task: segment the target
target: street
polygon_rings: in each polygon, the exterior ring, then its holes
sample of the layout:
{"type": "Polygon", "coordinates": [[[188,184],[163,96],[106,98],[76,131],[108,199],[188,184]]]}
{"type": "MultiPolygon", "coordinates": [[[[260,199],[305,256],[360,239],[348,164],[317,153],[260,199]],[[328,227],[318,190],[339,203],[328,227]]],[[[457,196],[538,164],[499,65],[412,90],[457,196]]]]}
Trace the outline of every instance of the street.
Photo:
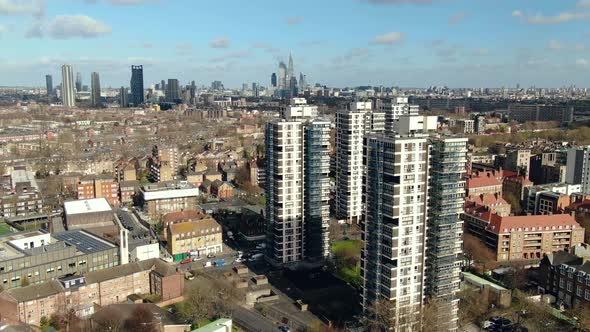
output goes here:
{"type": "Polygon", "coordinates": [[[271,321],[254,311],[246,309],[242,307],[235,307],[233,313],[233,319],[236,325],[246,331],[251,332],[265,332],[278,331],[277,326],[271,321]]]}

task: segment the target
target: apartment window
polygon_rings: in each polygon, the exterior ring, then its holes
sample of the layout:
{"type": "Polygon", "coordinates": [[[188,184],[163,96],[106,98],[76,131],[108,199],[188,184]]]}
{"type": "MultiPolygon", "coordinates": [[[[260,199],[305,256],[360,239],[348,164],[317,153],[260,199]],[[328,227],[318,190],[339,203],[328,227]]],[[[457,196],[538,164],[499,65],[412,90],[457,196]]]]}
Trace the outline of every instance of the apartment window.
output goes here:
{"type": "Polygon", "coordinates": [[[559,286],[560,288],[564,288],[565,283],[564,279],[560,279],[559,282],[559,286]]]}
{"type": "Polygon", "coordinates": [[[582,296],[582,288],[579,284],[576,288],[576,295],[580,297],[582,296]]]}
{"type": "Polygon", "coordinates": [[[585,292],[584,296],[585,300],[589,300],[590,302],[590,290],[586,289],[585,292]]]}
{"type": "Polygon", "coordinates": [[[567,291],[572,292],[573,290],[573,283],[570,281],[568,281],[567,284],[567,291]]]}

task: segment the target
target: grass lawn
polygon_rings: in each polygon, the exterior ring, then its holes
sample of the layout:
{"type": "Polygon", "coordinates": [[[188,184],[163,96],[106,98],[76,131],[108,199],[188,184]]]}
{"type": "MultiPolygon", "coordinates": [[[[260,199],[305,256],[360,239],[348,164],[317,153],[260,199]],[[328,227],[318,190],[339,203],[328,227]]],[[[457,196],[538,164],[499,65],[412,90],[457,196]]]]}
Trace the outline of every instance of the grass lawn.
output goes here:
{"type": "MultiPolygon", "coordinates": [[[[360,274],[360,267],[358,263],[352,267],[346,261],[348,260],[336,259],[336,270],[335,275],[340,279],[356,287],[360,287],[362,281],[360,274]]],[[[355,257],[360,260],[360,254],[362,247],[362,241],[358,240],[345,240],[332,243],[332,252],[335,257],[355,257]]]]}
{"type": "Polygon", "coordinates": [[[11,229],[9,225],[5,223],[0,223],[0,235],[3,235],[11,232],[11,229]]]}
{"type": "Polygon", "coordinates": [[[349,250],[354,251],[355,255],[360,255],[360,254],[362,247],[362,241],[358,240],[345,240],[341,241],[337,241],[332,244],[332,252],[335,254],[345,251],[349,250]]]}

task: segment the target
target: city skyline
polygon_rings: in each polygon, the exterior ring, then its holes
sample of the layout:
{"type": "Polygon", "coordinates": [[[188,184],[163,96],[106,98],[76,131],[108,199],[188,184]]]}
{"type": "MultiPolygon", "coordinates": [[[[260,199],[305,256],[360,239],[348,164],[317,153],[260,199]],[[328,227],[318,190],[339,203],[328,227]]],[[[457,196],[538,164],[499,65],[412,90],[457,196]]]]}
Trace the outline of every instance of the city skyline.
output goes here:
{"type": "Polygon", "coordinates": [[[519,83],[523,86],[558,87],[573,84],[587,88],[590,69],[590,28],[586,27],[590,14],[588,1],[535,1],[498,2],[387,0],[368,0],[324,1],[320,9],[312,1],[302,1],[297,8],[256,5],[232,12],[233,4],[205,4],[197,11],[193,3],[185,1],[55,1],[49,2],[8,0],[0,4],[0,38],[10,46],[2,57],[0,86],[44,86],[44,74],[58,75],[61,64],[69,64],[88,81],[91,72],[100,72],[104,87],[119,87],[129,81],[128,67],[133,64],[144,64],[146,87],[165,78],[178,78],[181,83],[195,80],[201,85],[218,79],[230,87],[238,87],[245,82],[270,86],[269,75],[275,71],[278,61],[288,62],[288,53],[292,52],[298,70],[307,74],[309,82],[343,87],[360,85],[420,87],[443,85],[454,87],[511,87],[519,83]],[[152,26],[151,22],[157,22],[174,15],[176,24],[152,26]],[[229,14],[233,20],[231,25],[220,24],[229,14]],[[333,15],[322,15],[328,9],[333,15]]]}

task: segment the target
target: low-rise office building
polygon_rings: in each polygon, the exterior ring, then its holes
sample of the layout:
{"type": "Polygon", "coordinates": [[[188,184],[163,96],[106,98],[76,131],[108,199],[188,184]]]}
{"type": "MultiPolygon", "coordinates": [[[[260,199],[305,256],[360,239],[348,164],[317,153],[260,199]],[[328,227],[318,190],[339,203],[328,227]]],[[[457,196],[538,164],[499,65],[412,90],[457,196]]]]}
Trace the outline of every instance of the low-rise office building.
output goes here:
{"type": "Polygon", "coordinates": [[[114,244],[82,230],[74,230],[51,234],[38,231],[30,231],[10,234],[6,236],[0,237],[0,274],[0,285],[5,289],[20,287],[25,279],[29,283],[42,283],[69,274],[91,272],[119,265],[120,261],[119,253],[120,249],[114,244]]]}
{"type": "Polygon", "coordinates": [[[178,182],[167,182],[144,185],[139,188],[139,205],[148,216],[151,222],[155,222],[160,221],[161,217],[167,213],[195,209],[197,205],[197,199],[200,194],[199,189],[185,181],[178,182]]]}

